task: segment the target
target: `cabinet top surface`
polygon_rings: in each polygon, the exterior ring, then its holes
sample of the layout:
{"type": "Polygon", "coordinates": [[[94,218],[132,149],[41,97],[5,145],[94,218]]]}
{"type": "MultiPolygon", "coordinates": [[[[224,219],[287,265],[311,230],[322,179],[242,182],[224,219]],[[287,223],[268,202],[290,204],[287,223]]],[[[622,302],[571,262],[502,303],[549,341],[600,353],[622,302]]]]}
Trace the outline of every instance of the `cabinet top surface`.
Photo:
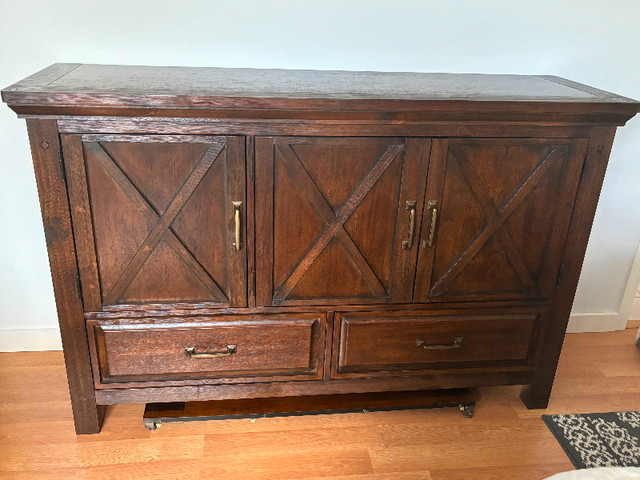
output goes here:
{"type": "Polygon", "coordinates": [[[591,111],[621,109],[632,115],[638,111],[640,102],[557,77],[550,76],[512,75],[331,71],[186,67],[123,66],[80,64],[55,64],[2,90],[3,100],[11,106],[97,106],[133,108],[138,107],[180,108],[273,109],[394,110],[438,108],[447,103],[463,108],[481,102],[544,104],[555,111],[561,110],[560,104],[570,109],[586,105],[591,111]]]}
{"type": "Polygon", "coordinates": [[[467,74],[387,72],[265,69],[190,67],[170,67],[76,64],[55,64],[7,88],[6,92],[88,93],[122,95],[145,95],[283,98],[377,99],[438,100],[501,100],[599,102],[605,101],[634,102],[633,100],[557,77],[525,75],[467,74]]]}

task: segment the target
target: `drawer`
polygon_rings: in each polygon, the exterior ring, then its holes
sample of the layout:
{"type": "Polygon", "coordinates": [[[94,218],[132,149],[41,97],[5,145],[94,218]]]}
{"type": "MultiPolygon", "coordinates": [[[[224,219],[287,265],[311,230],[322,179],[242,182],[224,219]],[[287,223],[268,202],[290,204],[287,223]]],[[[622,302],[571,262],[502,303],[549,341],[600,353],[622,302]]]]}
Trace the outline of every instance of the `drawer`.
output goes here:
{"type": "Polygon", "coordinates": [[[337,369],[334,369],[334,376],[344,373],[395,370],[424,370],[436,368],[454,368],[477,365],[488,366],[502,364],[526,363],[530,353],[534,329],[540,318],[540,312],[524,313],[452,314],[440,315],[428,313],[402,312],[358,312],[352,313],[336,314],[336,325],[338,340],[337,369]]]}
{"type": "Polygon", "coordinates": [[[295,315],[201,317],[176,320],[88,320],[88,327],[94,361],[94,377],[99,378],[102,384],[118,382],[179,381],[205,378],[207,383],[220,383],[210,379],[224,379],[231,382],[254,381],[263,377],[271,381],[281,377],[285,380],[321,378],[324,343],[325,315],[299,314],[295,315]]]}

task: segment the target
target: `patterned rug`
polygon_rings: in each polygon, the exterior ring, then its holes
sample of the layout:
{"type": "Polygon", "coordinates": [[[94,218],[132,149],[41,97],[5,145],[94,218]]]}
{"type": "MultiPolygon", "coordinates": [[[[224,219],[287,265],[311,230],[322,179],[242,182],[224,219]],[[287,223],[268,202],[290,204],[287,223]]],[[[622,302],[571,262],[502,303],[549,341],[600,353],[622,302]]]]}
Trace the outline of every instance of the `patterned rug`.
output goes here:
{"type": "Polygon", "coordinates": [[[587,414],[553,415],[542,415],[543,419],[565,451],[576,468],[589,468],[610,466],[631,467],[640,466],[640,411],[622,412],[587,414]]]}

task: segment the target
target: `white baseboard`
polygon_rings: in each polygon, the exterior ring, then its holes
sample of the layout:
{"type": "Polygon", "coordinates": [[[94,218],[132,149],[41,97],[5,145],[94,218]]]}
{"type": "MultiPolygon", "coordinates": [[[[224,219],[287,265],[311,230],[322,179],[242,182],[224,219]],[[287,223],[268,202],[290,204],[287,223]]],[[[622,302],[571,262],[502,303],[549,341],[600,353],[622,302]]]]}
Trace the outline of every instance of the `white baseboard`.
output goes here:
{"type": "Polygon", "coordinates": [[[631,309],[629,317],[629,320],[640,320],[640,296],[634,298],[631,309]]]}
{"type": "Polygon", "coordinates": [[[55,350],[61,350],[62,346],[59,329],[55,328],[48,328],[46,329],[0,329],[0,352],[34,351],[55,350]]]}
{"type": "Polygon", "coordinates": [[[579,313],[571,314],[567,329],[567,333],[598,332],[603,332],[621,330],[625,329],[627,320],[621,316],[618,312],[610,312],[606,313],[579,313]]]}

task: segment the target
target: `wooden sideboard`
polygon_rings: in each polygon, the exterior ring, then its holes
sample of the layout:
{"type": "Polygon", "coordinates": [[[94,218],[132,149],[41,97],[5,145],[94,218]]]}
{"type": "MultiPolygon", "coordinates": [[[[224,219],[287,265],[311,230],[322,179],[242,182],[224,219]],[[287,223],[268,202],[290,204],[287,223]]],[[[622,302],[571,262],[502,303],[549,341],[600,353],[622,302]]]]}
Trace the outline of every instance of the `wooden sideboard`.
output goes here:
{"type": "Polygon", "coordinates": [[[49,255],[77,433],[98,433],[107,404],[456,388],[485,385],[525,385],[521,398],[530,409],[546,407],[615,130],[639,111],[638,102],[557,77],[151,67],[55,64],[2,91],[3,100],[27,122],[49,255]]]}

